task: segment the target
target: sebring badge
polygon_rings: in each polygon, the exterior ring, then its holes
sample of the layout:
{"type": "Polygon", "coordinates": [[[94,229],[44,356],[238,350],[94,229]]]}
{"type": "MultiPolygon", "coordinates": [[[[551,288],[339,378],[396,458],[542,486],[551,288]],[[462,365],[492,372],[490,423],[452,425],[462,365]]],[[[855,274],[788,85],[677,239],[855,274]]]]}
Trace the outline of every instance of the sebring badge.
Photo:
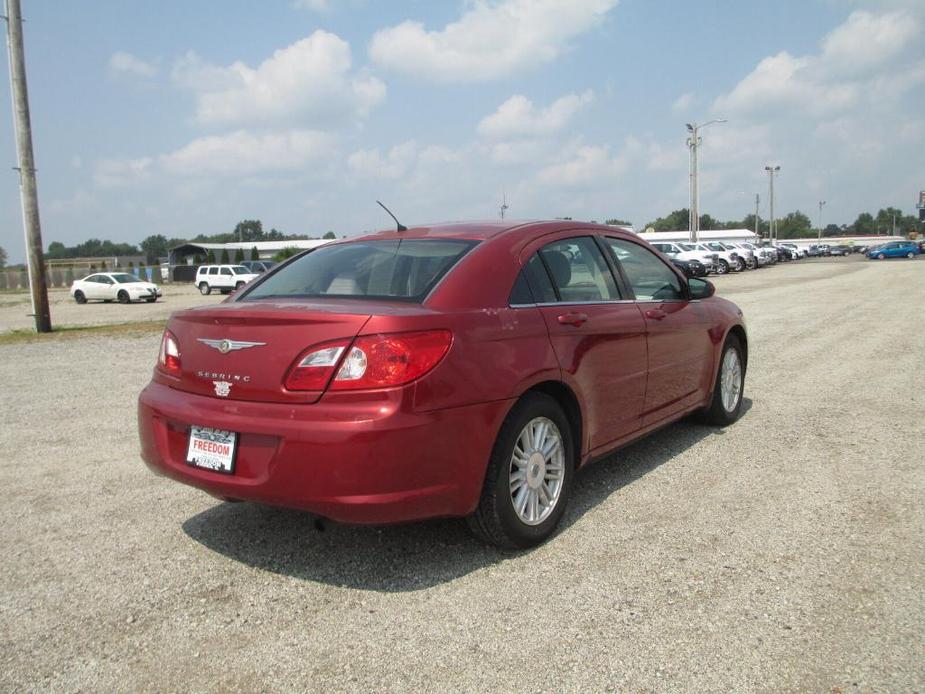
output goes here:
{"type": "Polygon", "coordinates": [[[214,387],[215,392],[217,396],[222,397],[227,397],[230,393],[231,388],[233,384],[231,382],[223,381],[213,381],[214,387]]]}
{"type": "Polygon", "coordinates": [[[218,339],[196,338],[200,342],[219,351],[220,353],[225,354],[231,351],[241,350],[253,347],[263,346],[267,343],[261,342],[237,341],[226,339],[218,339]]]}

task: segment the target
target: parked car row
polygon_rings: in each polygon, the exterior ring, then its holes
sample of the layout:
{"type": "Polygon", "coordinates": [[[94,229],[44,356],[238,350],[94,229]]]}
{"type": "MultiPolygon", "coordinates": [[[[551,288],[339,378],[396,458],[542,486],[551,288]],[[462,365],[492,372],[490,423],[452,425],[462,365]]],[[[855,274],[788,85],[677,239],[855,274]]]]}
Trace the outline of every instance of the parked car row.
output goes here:
{"type": "Polygon", "coordinates": [[[721,274],[755,269],[772,265],[782,260],[789,260],[796,257],[796,251],[771,245],[758,245],[748,242],[736,242],[711,240],[696,243],[657,241],[652,242],[652,246],[664,254],[689,277],[701,277],[710,273],[721,274]]]}

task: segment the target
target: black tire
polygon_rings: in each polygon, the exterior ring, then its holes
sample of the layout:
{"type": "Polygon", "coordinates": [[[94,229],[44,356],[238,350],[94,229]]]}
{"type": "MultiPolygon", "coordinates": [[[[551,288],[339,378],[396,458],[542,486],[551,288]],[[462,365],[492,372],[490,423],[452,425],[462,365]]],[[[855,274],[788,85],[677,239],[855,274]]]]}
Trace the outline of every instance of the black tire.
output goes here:
{"type": "Polygon", "coordinates": [[[701,418],[705,423],[720,426],[725,426],[734,422],[740,417],[744,392],[744,382],[746,367],[741,343],[738,337],[731,334],[726,339],[720,359],[715,380],[710,404],[702,411],[701,418]],[[737,357],[740,368],[739,373],[739,385],[737,401],[734,407],[727,409],[723,403],[722,390],[723,367],[727,354],[730,350],[734,351],[737,357]]]}
{"type": "Polygon", "coordinates": [[[235,287],[235,291],[238,291],[246,284],[242,281],[240,281],[236,283],[235,287]]]}
{"type": "Polygon", "coordinates": [[[122,304],[126,304],[130,303],[130,299],[129,294],[124,290],[120,290],[117,296],[118,301],[122,304]]]}
{"type": "Polygon", "coordinates": [[[153,297],[145,299],[146,302],[151,303],[155,303],[157,299],[157,297],[153,297]]]}
{"type": "Polygon", "coordinates": [[[87,300],[83,292],[78,289],[75,293],[74,298],[77,304],[86,304],[87,300]]]}
{"type": "Polygon", "coordinates": [[[881,253],[877,255],[877,259],[879,260],[883,260],[885,259],[885,255],[882,253],[881,253]]]}
{"type": "Polygon", "coordinates": [[[737,272],[741,272],[745,270],[747,266],[745,260],[740,257],[736,259],[736,268],[735,268],[737,272]]]}
{"type": "Polygon", "coordinates": [[[512,409],[503,423],[490,457],[479,503],[474,513],[466,519],[469,527],[476,537],[488,543],[505,548],[528,548],[545,541],[554,531],[564,512],[570,492],[575,468],[575,452],[571,427],[560,405],[550,396],[540,393],[528,393],[512,409]],[[561,487],[558,496],[547,517],[540,523],[532,525],[520,519],[515,509],[511,489],[511,468],[514,451],[520,436],[531,421],[541,417],[550,420],[558,430],[564,455],[561,487]]]}
{"type": "Polygon", "coordinates": [[[724,259],[721,258],[717,260],[716,269],[716,273],[719,275],[727,274],[729,271],[729,263],[724,259]]]}
{"type": "Polygon", "coordinates": [[[199,289],[202,295],[209,295],[211,292],[211,287],[205,282],[201,282],[199,285],[199,289]]]}

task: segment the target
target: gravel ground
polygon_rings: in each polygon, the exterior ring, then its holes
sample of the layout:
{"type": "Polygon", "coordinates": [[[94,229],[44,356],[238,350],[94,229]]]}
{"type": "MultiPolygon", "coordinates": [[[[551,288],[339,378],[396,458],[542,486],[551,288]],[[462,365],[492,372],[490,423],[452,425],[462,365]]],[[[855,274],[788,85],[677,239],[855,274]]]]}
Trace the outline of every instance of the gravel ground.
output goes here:
{"type": "Polygon", "coordinates": [[[92,691],[491,691],[922,691],[925,687],[925,532],[921,356],[925,261],[868,262],[831,258],[718,279],[719,292],[740,303],[749,321],[751,351],[744,418],[724,432],[686,422],[669,427],[581,473],[560,534],[533,552],[504,553],[472,541],[458,520],[385,528],[330,527],[320,533],[306,515],[249,504],[227,504],[148,472],[137,456],[134,400],[148,378],[159,340],[157,333],[84,336],[0,345],[0,404],[8,415],[0,433],[0,483],[6,491],[0,514],[0,690],[92,691]]]}
{"type": "MultiPolygon", "coordinates": [[[[65,289],[53,289],[49,291],[49,305],[53,327],[103,325],[142,321],[166,320],[171,312],[184,308],[220,303],[226,296],[216,292],[204,297],[192,284],[172,285],[159,285],[165,295],[155,303],[139,302],[123,305],[116,302],[110,303],[92,302],[78,306],[65,289]]],[[[13,330],[25,330],[34,329],[34,320],[31,316],[31,301],[29,293],[19,292],[0,292],[0,334],[13,330]]]]}

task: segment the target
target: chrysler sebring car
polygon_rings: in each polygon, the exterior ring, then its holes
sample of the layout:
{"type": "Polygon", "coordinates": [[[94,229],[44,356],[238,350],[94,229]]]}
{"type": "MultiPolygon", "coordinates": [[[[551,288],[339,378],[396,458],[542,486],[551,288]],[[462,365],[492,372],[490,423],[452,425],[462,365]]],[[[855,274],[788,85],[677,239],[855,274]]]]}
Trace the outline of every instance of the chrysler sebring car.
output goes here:
{"type": "Polygon", "coordinates": [[[476,536],[504,547],[527,547],[547,539],[563,515],[577,469],[675,420],[695,413],[716,426],[733,423],[740,415],[748,351],[742,312],[701,279],[689,279],[635,235],[609,227],[557,221],[522,223],[470,223],[403,229],[332,243],[304,253],[259,278],[221,304],[176,312],[166,325],[151,383],[140,394],[138,412],[142,457],[153,470],[227,500],[248,500],[301,509],[341,522],[382,524],[438,517],[466,517],[476,536]]]}

